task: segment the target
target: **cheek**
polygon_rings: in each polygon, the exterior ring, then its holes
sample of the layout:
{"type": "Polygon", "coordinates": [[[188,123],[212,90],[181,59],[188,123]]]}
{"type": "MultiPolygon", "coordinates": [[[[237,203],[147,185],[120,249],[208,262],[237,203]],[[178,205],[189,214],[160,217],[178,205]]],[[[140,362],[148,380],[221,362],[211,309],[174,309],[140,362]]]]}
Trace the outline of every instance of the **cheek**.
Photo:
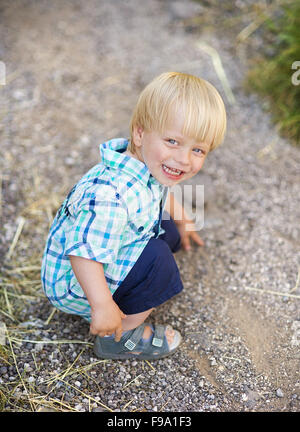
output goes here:
{"type": "Polygon", "coordinates": [[[194,161],[193,165],[192,166],[192,172],[196,174],[202,167],[204,163],[204,160],[206,159],[202,159],[194,161]]]}
{"type": "Polygon", "coordinates": [[[148,154],[148,159],[152,161],[152,163],[159,164],[161,164],[164,160],[166,157],[165,153],[161,147],[153,147],[149,153],[148,154]]]}

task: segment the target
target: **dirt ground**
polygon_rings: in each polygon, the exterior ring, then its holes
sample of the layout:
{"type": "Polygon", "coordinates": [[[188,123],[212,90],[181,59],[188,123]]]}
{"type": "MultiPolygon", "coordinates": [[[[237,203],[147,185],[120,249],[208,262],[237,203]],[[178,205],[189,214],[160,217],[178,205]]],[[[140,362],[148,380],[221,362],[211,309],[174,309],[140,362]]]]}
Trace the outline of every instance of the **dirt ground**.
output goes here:
{"type": "Polygon", "coordinates": [[[0,352],[0,390],[2,411],[36,411],[46,409],[64,411],[300,411],[299,357],[300,335],[300,263],[299,258],[300,228],[299,184],[300,151],[279,136],[266,110],[267,102],[245,93],[242,84],[248,65],[248,49],[255,50],[261,42],[259,31],[238,45],[237,36],[255,17],[254,2],[223,2],[223,11],[217,10],[216,2],[115,0],[61,1],[16,0],[0,2],[0,59],[6,64],[6,84],[0,87],[1,183],[1,203],[2,231],[0,235],[1,273],[0,321],[6,324],[7,338],[0,352]],[[190,252],[177,252],[176,258],[185,288],[184,292],[156,310],[151,318],[156,322],[170,323],[182,332],[185,340],[179,352],[170,358],[153,362],[99,362],[94,358],[87,324],[76,317],[53,312],[51,306],[43,296],[39,280],[39,266],[48,230],[57,209],[68,191],[88,169],[99,161],[99,144],[109,138],[128,136],[128,124],[133,106],[140,91],[151,78],[165,70],[177,70],[198,75],[213,83],[223,96],[228,114],[228,130],[224,144],[209,156],[203,169],[193,184],[205,184],[205,222],[200,234],[206,243],[204,248],[194,246],[190,252]],[[230,90],[221,78],[212,53],[219,53],[230,90]]]}

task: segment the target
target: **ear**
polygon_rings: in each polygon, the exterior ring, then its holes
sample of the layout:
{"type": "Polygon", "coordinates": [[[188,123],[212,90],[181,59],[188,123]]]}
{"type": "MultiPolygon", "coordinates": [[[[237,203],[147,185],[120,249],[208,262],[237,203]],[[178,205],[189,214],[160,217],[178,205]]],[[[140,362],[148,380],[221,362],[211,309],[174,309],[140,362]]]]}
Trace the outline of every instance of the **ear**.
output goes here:
{"type": "Polygon", "coordinates": [[[139,126],[134,126],[133,131],[133,135],[134,145],[138,147],[141,147],[142,143],[142,140],[144,132],[143,128],[139,126]]]}

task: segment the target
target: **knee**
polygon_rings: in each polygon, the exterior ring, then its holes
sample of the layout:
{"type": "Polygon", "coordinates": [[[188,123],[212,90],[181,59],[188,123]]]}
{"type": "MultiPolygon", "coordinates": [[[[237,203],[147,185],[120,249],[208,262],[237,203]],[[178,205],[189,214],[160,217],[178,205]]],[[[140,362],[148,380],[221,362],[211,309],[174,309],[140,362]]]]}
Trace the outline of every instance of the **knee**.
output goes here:
{"type": "Polygon", "coordinates": [[[172,252],[169,246],[165,241],[158,238],[154,239],[151,239],[148,245],[148,252],[150,255],[153,263],[160,266],[161,267],[165,265],[168,267],[169,262],[174,260],[172,253],[172,252]]]}

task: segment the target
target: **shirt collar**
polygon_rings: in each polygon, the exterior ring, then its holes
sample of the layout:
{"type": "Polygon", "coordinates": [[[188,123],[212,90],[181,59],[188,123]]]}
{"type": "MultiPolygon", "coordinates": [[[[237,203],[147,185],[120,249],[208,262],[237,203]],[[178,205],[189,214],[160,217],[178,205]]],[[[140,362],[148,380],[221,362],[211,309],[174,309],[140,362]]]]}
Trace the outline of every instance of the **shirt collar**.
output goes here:
{"type": "Polygon", "coordinates": [[[117,170],[121,170],[126,173],[139,180],[147,186],[149,182],[152,184],[157,185],[163,188],[163,187],[151,174],[147,166],[142,162],[132,157],[121,152],[126,150],[128,145],[128,140],[123,138],[116,138],[100,144],[100,150],[101,160],[103,164],[113,169],[117,170]]]}

